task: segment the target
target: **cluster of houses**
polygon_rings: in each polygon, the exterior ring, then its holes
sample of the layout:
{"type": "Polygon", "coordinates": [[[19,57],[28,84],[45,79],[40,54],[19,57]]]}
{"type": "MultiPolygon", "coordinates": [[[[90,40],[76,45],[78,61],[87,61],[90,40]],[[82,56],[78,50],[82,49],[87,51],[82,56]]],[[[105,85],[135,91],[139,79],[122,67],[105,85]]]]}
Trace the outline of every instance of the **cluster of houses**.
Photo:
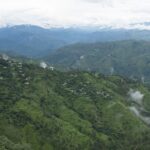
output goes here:
{"type": "MultiPolygon", "coordinates": [[[[23,69],[23,65],[22,62],[20,62],[15,59],[11,58],[5,54],[1,54],[0,57],[1,61],[2,59],[4,63],[4,61],[9,65],[2,65],[3,70],[4,69],[7,69],[8,66],[12,68],[12,70],[11,72],[13,77],[17,77],[18,78],[17,76],[19,75],[19,79],[20,78],[24,80],[24,84],[27,85],[31,84],[30,83],[31,78],[26,76],[26,75],[23,69]],[[13,70],[13,68],[14,68],[16,69],[13,70]]],[[[52,66],[50,66],[43,61],[43,62],[40,63],[40,67],[42,67],[44,69],[48,69],[53,71],[54,69],[54,67],[52,66]]],[[[0,80],[3,80],[4,78],[4,77],[0,75],[0,80]]]]}
{"type": "MultiPolygon", "coordinates": [[[[89,87],[87,86],[90,86],[90,81],[80,82],[80,89],[79,87],[76,89],[70,86],[71,84],[70,85],[70,81],[69,79],[63,83],[62,86],[68,90],[70,92],[76,95],[80,95],[78,94],[83,95],[87,95],[91,92],[89,91],[89,93],[87,92],[88,90],[84,90],[89,87]]],[[[109,91],[108,93],[106,90],[102,89],[99,90],[93,90],[93,93],[91,94],[95,93],[95,95],[100,97],[104,99],[110,99],[111,101],[112,97],[112,96],[109,91]]],[[[76,77],[78,76],[75,74],[71,74],[70,76],[75,78],[76,77]]]]}
{"type": "MultiPolygon", "coordinates": [[[[12,77],[19,78],[21,77],[24,81],[25,86],[26,85],[29,85],[30,77],[27,77],[24,72],[23,69],[23,67],[22,62],[19,62],[14,59],[11,58],[5,54],[1,54],[3,55],[0,55],[0,59],[6,62],[7,65],[2,65],[3,67],[3,69],[7,69],[9,65],[10,68],[11,66],[11,71],[12,77]]],[[[0,80],[2,80],[5,78],[2,76],[0,76],[0,80]]]]}

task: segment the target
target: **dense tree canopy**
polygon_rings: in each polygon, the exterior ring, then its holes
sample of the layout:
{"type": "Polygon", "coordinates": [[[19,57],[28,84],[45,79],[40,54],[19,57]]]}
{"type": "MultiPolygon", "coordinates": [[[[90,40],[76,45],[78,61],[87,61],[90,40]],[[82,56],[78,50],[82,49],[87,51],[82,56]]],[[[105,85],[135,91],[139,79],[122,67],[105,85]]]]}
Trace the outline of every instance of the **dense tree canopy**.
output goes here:
{"type": "Polygon", "coordinates": [[[98,149],[107,150],[134,150],[132,149],[146,150],[150,150],[150,129],[147,123],[136,116],[129,108],[138,105],[128,99],[128,93],[131,88],[140,91],[144,94],[143,104],[143,108],[147,113],[147,117],[150,109],[150,104],[149,100],[150,96],[150,92],[148,88],[139,83],[117,76],[113,76],[107,77],[100,74],[76,71],[63,73],[55,70],[45,69],[33,64],[22,63],[11,59],[5,60],[0,57],[0,150],[100,150],[98,149]]]}

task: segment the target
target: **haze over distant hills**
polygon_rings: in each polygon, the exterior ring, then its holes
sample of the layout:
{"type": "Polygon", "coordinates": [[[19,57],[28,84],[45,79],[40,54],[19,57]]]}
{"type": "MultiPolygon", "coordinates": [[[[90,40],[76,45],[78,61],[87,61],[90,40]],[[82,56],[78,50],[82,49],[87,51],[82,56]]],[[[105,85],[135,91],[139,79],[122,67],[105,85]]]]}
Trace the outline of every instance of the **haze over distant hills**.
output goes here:
{"type": "Polygon", "coordinates": [[[29,25],[23,25],[19,26],[14,26],[10,27],[0,28],[0,51],[18,55],[21,55],[31,57],[40,57],[49,54],[49,52],[53,51],[63,46],[80,42],[88,43],[112,41],[135,39],[136,40],[150,40],[150,31],[148,30],[129,30],[121,29],[101,28],[102,29],[96,28],[54,28],[46,29],[41,27],[29,25]]]}

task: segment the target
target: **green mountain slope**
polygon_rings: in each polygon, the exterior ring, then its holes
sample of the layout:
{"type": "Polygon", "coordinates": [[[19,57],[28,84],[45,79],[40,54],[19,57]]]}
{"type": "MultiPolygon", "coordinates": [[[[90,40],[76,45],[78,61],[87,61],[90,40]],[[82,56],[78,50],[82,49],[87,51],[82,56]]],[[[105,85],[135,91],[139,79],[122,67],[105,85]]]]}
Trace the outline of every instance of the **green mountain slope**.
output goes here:
{"type": "Polygon", "coordinates": [[[97,43],[93,44],[78,44],[67,46],[58,50],[57,52],[51,55],[47,58],[47,60],[50,64],[54,64],[56,67],[61,68],[65,68],[65,70],[74,69],[86,70],[90,71],[94,71],[106,74],[117,74],[133,78],[137,77],[143,81],[150,82],[150,50],[150,42],[140,41],[118,41],[116,42],[97,43]]]}
{"type": "Polygon", "coordinates": [[[70,72],[64,73],[41,68],[36,65],[23,63],[23,64],[14,60],[0,57],[0,149],[3,150],[100,150],[134,150],[132,149],[146,150],[150,150],[150,133],[149,122],[147,122],[150,116],[150,104],[149,100],[150,96],[150,92],[148,88],[138,83],[116,76],[106,77],[99,74],[84,72],[70,72]],[[138,104],[136,101],[132,101],[129,92],[132,89],[141,92],[144,96],[142,100],[142,104],[138,104]],[[140,116],[129,109],[134,107],[137,110],[139,110],[140,116]]]}

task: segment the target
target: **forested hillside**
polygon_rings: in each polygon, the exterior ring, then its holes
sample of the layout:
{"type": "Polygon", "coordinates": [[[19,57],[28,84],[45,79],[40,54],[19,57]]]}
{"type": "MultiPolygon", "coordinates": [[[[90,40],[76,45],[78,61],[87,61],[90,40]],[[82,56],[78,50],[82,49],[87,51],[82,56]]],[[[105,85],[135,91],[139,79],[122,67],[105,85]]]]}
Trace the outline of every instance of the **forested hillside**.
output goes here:
{"type": "Polygon", "coordinates": [[[150,150],[150,127],[149,129],[150,122],[150,91],[148,87],[145,87],[140,83],[117,76],[113,76],[107,77],[101,74],[75,71],[63,73],[52,69],[48,67],[44,69],[38,65],[23,63],[7,57],[0,56],[0,149],[3,150],[101,150],[150,150]]]}
{"type": "Polygon", "coordinates": [[[142,41],[135,41],[129,40],[131,41],[122,41],[108,42],[100,43],[86,44],[80,43],[68,46],[61,48],[54,53],[55,54],[51,54],[46,58],[49,63],[54,65],[60,69],[66,70],[75,69],[90,71],[94,71],[108,75],[116,74],[119,75],[125,76],[129,78],[136,79],[140,80],[145,83],[150,83],[150,42],[142,41]]]}

